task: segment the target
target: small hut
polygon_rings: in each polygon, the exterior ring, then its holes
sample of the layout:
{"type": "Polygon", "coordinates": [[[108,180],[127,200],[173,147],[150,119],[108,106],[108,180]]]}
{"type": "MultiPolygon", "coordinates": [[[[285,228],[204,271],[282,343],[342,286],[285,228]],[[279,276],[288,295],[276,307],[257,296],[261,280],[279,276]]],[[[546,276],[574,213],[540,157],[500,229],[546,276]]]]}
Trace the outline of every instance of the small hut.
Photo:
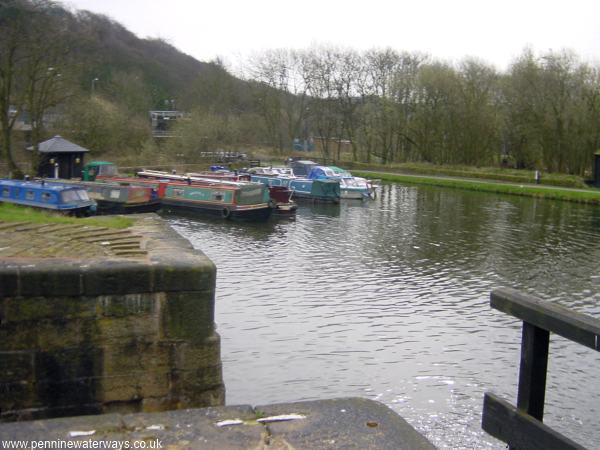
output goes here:
{"type": "MultiPolygon", "coordinates": [[[[77,178],[81,177],[84,163],[84,156],[89,150],[84,148],[65,139],[58,135],[52,138],[39,144],[38,152],[39,152],[37,176],[49,178],[77,178]]],[[[33,146],[27,149],[33,151],[33,146]]]]}

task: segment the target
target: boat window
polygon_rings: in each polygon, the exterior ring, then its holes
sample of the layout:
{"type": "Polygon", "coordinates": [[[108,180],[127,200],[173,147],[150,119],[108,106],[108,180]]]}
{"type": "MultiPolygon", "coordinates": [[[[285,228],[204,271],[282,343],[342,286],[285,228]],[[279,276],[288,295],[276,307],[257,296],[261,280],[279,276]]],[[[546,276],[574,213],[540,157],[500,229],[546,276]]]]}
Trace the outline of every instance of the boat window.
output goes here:
{"type": "Polygon", "coordinates": [[[110,198],[117,199],[120,197],[120,191],[118,190],[111,190],[110,193],[110,198]]]}
{"type": "Polygon", "coordinates": [[[43,202],[48,202],[52,201],[53,197],[53,196],[51,193],[47,192],[43,192],[41,196],[43,202]]]}
{"type": "Polygon", "coordinates": [[[88,192],[82,189],[76,191],[78,198],[82,200],[89,200],[88,192]]]}
{"type": "Polygon", "coordinates": [[[61,194],[62,200],[64,203],[68,203],[77,201],[78,199],[76,192],[77,191],[71,190],[66,190],[68,191],[63,191],[61,194]]]}
{"type": "Polygon", "coordinates": [[[330,176],[331,177],[335,176],[335,175],[333,171],[329,169],[325,169],[324,172],[326,176],[330,176]]]}
{"type": "Polygon", "coordinates": [[[110,164],[108,165],[103,165],[99,166],[99,174],[105,176],[115,176],[117,173],[117,167],[114,165],[110,164]]]}
{"type": "Polygon", "coordinates": [[[33,200],[34,198],[34,192],[30,190],[29,190],[27,191],[26,192],[26,197],[25,195],[26,200],[33,200]]]}
{"type": "Polygon", "coordinates": [[[5,197],[9,197],[10,195],[10,188],[6,187],[2,189],[2,196],[5,197]]]}
{"type": "Polygon", "coordinates": [[[256,186],[247,186],[240,190],[237,198],[239,203],[243,205],[246,205],[262,203],[268,201],[268,191],[261,184],[256,186]],[[265,195],[267,198],[264,198],[265,195]]]}
{"type": "Polygon", "coordinates": [[[222,192],[213,192],[213,196],[214,200],[219,201],[223,201],[223,199],[224,197],[222,192]]]}
{"type": "Polygon", "coordinates": [[[174,196],[179,197],[183,197],[184,195],[184,190],[182,189],[173,189],[173,192],[174,196]]]}

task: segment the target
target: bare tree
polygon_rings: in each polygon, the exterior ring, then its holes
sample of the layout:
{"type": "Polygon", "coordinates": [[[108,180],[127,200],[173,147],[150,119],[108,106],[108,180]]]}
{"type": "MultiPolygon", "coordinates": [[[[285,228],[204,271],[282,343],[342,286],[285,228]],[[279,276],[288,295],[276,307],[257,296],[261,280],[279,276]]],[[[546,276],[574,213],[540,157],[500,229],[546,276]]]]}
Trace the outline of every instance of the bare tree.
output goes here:
{"type": "Polygon", "coordinates": [[[12,131],[17,120],[24,111],[29,115],[31,121],[34,164],[37,153],[37,146],[42,137],[44,126],[44,117],[47,111],[61,102],[66,98],[66,77],[69,72],[67,57],[69,51],[61,7],[48,0],[10,0],[0,4],[0,91],[0,124],[2,128],[2,156],[6,159],[10,171],[16,174],[20,172],[14,161],[12,145],[12,131]]]}
{"type": "Polygon", "coordinates": [[[0,3],[0,45],[0,125],[2,129],[2,157],[6,160],[9,170],[13,173],[18,173],[19,169],[15,163],[12,152],[12,130],[24,107],[25,101],[25,93],[22,85],[24,64],[28,54],[22,50],[26,41],[28,14],[31,10],[31,6],[28,2],[15,0],[0,3]]]}

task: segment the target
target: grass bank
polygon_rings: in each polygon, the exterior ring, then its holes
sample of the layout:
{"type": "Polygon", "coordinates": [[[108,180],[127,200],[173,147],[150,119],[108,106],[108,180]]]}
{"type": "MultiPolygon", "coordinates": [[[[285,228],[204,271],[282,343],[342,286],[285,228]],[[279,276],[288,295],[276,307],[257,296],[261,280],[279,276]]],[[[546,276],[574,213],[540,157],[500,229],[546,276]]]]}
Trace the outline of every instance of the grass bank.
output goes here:
{"type": "Polygon", "coordinates": [[[542,187],[527,185],[521,185],[454,179],[396,174],[390,173],[357,171],[353,169],[353,174],[359,176],[381,179],[382,181],[395,182],[406,184],[420,184],[444,187],[464,189],[475,191],[525,196],[557,200],[562,200],[587,204],[600,205],[600,191],[567,189],[563,189],[556,187],[542,187]]]}
{"type": "Polygon", "coordinates": [[[84,218],[67,217],[59,214],[11,204],[0,203],[0,221],[11,222],[29,222],[39,224],[53,223],[86,225],[122,229],[130,227],[135,221],[131,218],[120,216],[103,216],[84,218]]]}
{"type": "MultiPolygon", "coordinates": [[[[386,165],[386,166],[361,163],[348,163],[347,166],[355,170],[362,170],[392,172],[396,172],[406,174],[444,176],[470,178],[499,181],[519,184],[535,182],[535,171],[531,170],[517,169],[510,169],[495,167],[477,167],[453,165],[437,165],[425,163],[401,163],[386,165]]],[[[555,173],[541,172],[541,184],[543,185],[586,189],[587,186],[582,176],[555,173]]]]}

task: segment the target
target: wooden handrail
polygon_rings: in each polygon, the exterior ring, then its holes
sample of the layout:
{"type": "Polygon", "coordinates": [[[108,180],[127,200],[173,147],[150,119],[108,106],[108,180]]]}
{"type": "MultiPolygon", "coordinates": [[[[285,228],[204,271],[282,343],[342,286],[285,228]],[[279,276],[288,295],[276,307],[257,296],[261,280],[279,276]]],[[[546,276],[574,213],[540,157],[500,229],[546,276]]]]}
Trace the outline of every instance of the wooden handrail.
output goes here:
{"type": "Polygon", "coordinates": [[[545,330],[559,335],[580,344],[600,352],[600,320],[591,317],[571,310],[556,304],[550,303],[531,295],[523,294],[516,290],[507,288],[503,288],[492,291],[490,304],[492,308],[499,310],[545,330]]]}
{"type": "Polygon", "coordinates": [[[591,317],[512,289],[504,288],[491,292],[491,307],[511,315],[523,321],[520,368],[517,403],[516,408],[493,394],[485,393],[482,420],[482,427],[486,432],[508,444],[511,450],[544,450],[583,449],[583,447],[543,424],[543,418],[550,333],[554,333],[594,350],[600,351],[600,320],[591,317]]]}

